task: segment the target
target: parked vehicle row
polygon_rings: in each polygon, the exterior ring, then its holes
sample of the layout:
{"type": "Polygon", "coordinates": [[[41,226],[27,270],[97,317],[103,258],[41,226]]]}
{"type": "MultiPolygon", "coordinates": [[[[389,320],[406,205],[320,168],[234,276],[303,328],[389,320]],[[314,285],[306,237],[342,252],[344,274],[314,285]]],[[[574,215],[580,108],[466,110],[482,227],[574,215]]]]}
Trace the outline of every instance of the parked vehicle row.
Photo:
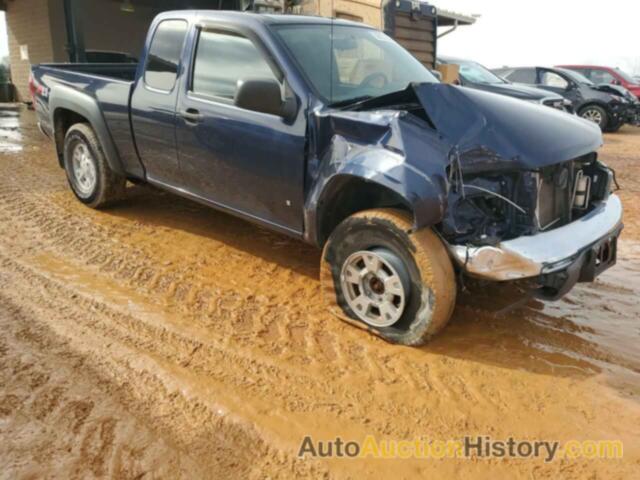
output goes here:
{"type": "MultiPolygon", "coordinates": [[[[152,23],[139,65],[66,64],[33,66],[31,84],[40,129],[55,142],[59,162],[77,199],[90,207],[101,208],[122,198],[127,180],[149,184],[246,219],[322,248],[321,281],[326,303],[337,315],[390,341],[410,345],[422,344],[443,328],[452,315],[459,283],[469,278],[511,284],[543,299],[560,299],[578,282],[589,282],[616,262],[616,243],[622,227],[622,203],[612,191],[613,172],[597,158],[603,137],[596,125],[555,108],[544,108],[483,90],[442,84],[412,55],[384,33],[358,23],[312,17],[202,11],[183,11],[163,13],[152,23]]],[[[547,94],[502,86],[542,102],[547,94]]]]}
{"type": "Polygon", "coordinates": [[[529,85],[558,94],[572,102],[573,108],[578,115],[597,124],[604,132],[614,132],[618,130],[625,124],[640,125],[640,102],[637,97],[623,86],[610,83],[596,84],[574,69],[558,67],[553,68],[545,67],[516,67],[514,68],[504,68],[493,70],[494,73],[513,83],[529,85]]]}
{"type": "Polygon", "coordinates": [[[465,87],[486,91],[548,106],[576,114],[595,123],[605,132],[616,132],[625,124],[640,126],[640,102],[637,96],[640,92],[640,87],[633,78],[620,70],[604,67],[577,65],[551,68],[543,67],[517,67],[496,69],[492,71],[472,60],[440,56],[437,61],[438,65],[456,64],[459,68],[458,84],[465,87]]]}
{"type": "Polygon", "coordinates": [[[459,66],[459,84],[463,86],[507,96],[518,99],[555,108],[564,111],[573,113],[573,105],[571,101],[558,94],[530,86],[518,85],[508,82],[477,62],[457,58],[440,56],[438,59],[438,64],[453,64],[459,66]]]}
{"type": "Polygon", "coordinates": [[[618,68],[614,68],[602,66],[588,65],[560,65],[557,67],[574,70],[581,74],[597,85],[605,85],[605,84],[622,86],[637,97],[640,97],[640,78],[632,76],[618,68]]]}

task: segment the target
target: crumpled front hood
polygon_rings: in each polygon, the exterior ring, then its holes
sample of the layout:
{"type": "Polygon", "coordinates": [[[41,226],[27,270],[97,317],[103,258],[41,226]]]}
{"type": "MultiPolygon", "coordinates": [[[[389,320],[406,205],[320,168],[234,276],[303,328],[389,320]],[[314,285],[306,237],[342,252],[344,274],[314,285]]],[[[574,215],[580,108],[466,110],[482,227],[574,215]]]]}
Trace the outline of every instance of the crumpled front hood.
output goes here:
{"type": "Polygon", "coordinates": [[[631,101],[635,101],[636,100],[633,94],[623,86],[616,85],[610,84],[601,84],[591,87],[601,92],[616,96],[625,98],[631,101]]]}
{"type": "Polygon", "coordinates": [[[326,107],[319,104],[309,114],[310,137],[307,173],[310,192],[306,201],[305,224],[311,226],[305,235],[322,245],[324,239],[319,221],[326,213],[323,208],[333,208],[326,198],[333,198],[342,187],[358,192],[364,196],[384,192],[386,202],[401,203],[414,212],[414,229],[432,226],[443,221],[447,213],[452,171],[470,175],[509,170],[532,170],[570,160],[593,152],[601,145],[602,137],[597,126],[579,118],[553,109],[494,94],[440,84],[414,84],[403,90],[338,108],[326,107]]]}
{"type": "Polygon", "coordinates": [[[410,86],[437,131],[459,152],[464,165],[465,153],[476,152],[472,156],[481,162],[481,157],[490,157],[502,168],[514,168],[533,169],[570,160],[595,151],[602,145],[602,134],[596,125],[580,118],[557,110],[486,92],[441,84],[415,84],[410,86]]]}

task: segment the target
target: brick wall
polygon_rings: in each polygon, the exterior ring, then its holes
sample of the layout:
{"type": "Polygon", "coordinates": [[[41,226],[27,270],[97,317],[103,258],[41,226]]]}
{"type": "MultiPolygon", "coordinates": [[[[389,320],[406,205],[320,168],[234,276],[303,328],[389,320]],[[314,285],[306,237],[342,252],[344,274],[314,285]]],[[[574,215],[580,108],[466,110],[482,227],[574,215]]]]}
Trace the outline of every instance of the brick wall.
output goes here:
{"type": "MultiPolygon", "coordinates": [[[[29,102],[28,81],[31,64],[46,62],[68,62],[68,54],[66,50],[66,34],[63,0],[9,0],[5,2],[12,79],[18,90],[19,100],[29,102]],[[29,60],[21,60],[20,45],[28,46],[29,60]]],[[[134,1],[135,14],[121,12],[121,1],[117,0],[76,1],[77,12],[84,35],[85,49],[109,50],[127,52],[138,58],[142,50],[150,22],[156,14],[171,7],[182,6],[181,0],[159,0],[151,4],[139,4],[134,1]]],[[[195,0],[187,3],[197,5],[209,5],[214,0],[195,0]]]]}
{"type": "Polygon", "coordinates": [[[11,64],[12,79],[17,88],[19,98],[22,102],[29,100],[28,81],[31,64],[52,61],[53,57],[53,52],[49,17],[48,0],[12,0],[7,3],[6,15],[8,34],[10,65],[11,64]],[[25,60],[21,59],[20,50],[21,45],[26,45],[28,49],[29,59],[25,60]]]}

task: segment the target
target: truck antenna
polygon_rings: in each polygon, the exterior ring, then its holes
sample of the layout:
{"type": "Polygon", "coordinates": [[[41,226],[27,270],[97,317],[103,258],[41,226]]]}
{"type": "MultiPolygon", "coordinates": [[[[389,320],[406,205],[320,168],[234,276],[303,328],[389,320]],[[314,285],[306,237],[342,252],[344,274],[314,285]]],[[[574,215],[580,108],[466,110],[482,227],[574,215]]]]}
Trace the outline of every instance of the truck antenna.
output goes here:
{"type": "Polygon", "coordinates": [[[334,74],[333,70],[334,68],[334,31],[335,17],[334,0],[331,0],[331,36],[329,55],[330,67],[330,77],[329,81],[330,87],[330,102],[334,103],[333,95],[333,91],[334,85],[333,86],[334,74]]]}

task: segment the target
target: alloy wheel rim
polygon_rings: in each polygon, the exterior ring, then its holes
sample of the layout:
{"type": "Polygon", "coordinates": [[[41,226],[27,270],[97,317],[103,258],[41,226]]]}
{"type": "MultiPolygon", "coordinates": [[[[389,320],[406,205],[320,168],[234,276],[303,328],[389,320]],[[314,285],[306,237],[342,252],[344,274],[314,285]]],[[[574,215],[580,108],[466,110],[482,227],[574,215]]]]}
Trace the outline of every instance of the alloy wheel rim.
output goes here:
{"type": "Polygon", "coordinates": [[[76,187],[81,196],[86,197],[90,196],[93,192],[95,188],[97,177],[97,173],[94,160],[87,146],[82,143],[78,143],[73,150],[72,159],[72,169],[76,187]]]}
{"type": "Polygon", "coordinates": [[[593,109],[589,109],[583,113],[582,117],[599,125],[601,125],[602,121],[602,114],[598,111],[593,109]]]}
{"type": "Polygon", "coordinates": [[[401,259],[387,249],[375,249],[355,252],[344,262],[340,277],[341,287],[348,305],[358,318],[368,325],[380,328],[392,326],[399,321],[403,314],[408,300],[409,282],[409,276],[401,259]]]}

